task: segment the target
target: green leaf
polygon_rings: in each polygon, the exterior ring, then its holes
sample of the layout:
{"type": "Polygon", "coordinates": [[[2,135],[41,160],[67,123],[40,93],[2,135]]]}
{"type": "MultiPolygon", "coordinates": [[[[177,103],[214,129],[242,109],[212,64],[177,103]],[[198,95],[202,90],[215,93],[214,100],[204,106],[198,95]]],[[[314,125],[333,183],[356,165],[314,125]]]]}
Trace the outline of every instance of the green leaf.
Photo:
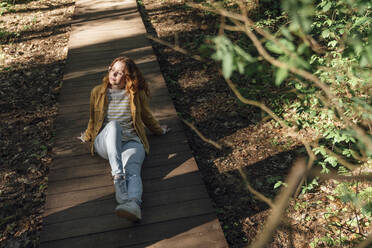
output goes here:
{"type": "Polygon", "coordinates": [[[279,68],[276,72],[276,77],[275,84],[278,86],[286,79],[288,75],[288,71],[287,69],[279,68]]]}
{"type": "Polygon", "coordinates": [[[226,53],[225,57],[222,61],[222,68],[223,76],[226,78],[230,78],[233,71],[233,57],[231,53],[226,53]]]}
{"type": "Polygon", "coordinates": [[[324,22],[330,27],[333,23],[334,22],[330,19],[329,19],[324,22]]]}
{"type": "Polygon", "coordinates": [[[337,159],[334,157],[328,157],[323,161],[327,162],[333,167],[337,166],[338,162],[337,164],[337,159]]]}
{"type": "Polygon", "coordinates": [[[239,61],[236,63],[239,73],[242,74],[244,73],[244,69],[246,64],[244,62],[240,61],[239,61]]]}
{"type": "Polygon", "coordinates": [[[354,24],[351,28],[352,29],[353,29],[358,26],[363,25],[363,24],[369,22],[367,23],[371,23],[371,18],[367,16],[362,16],[364,17],[357,18],[355,23],[354,24]]]}
{"type": "Polygon", "coordinates": [[[279,181],[275,183],[274,188],[274,189],[278,188],[283,185],[283,186],[287,187],[287,184],[281,181],[279,181]]]}
{"type": "Polygon", "coordinates": [[[249,54],[243,50],[243,49],[236,45],[234,45],[233,48],[236,52],[239,55],[247,61],[252,63],[256,61],[256,59],[254,58],[249,54]]]}
{"type": "Polygon", "coordinates": [[[280,39],[279,42],[290,51],[295,51],[295,47],[293,43],[285,39],[280,39]]]}
{"type": "Polygon", "coordinates": [[[281,33],[289,40],[294,40],[294,38],[287,28],[286,28],[282,26],[280,29],[281,33]]]}
{"type": "Polygon", "coordinates": [[[330,34],[330,32],[327,28],[326,30],[323,30],[321,34],[322,37],[324,38],[328,38],[330,34]]]}
{"type": "Polygon", "coordinates": [[[309,46],[305,43],[303,43],[299,45],[297,49],[298,54],[302,55],[307,49],[308,47],[309,46]]]}
{"type": "Polygon", "coordinates": [[[329,2],[324,6],[322,10],[325,12],[329,11],[332,6],[332,2],[331,1],[329,2]]]}
{"type": "Polygon", "coordinates": [[[282,49],[274,43],[270,41],[267,41],[265,45],[268,50],[274,53],[278,54],[282,54],[284,53],[282,49]]]}
{"type": "Polygon", "coordinates": [[[291,60],[290,63],[291,64],[295,65],[297,67],[301,67],[306,69],[310,69],[310,65],[308,64],[309,63],[300,57],[298,55],[297,57],[291,60]]]}
{"type": "Polygon", "coordinates": [[[338,42],[335,40],[331,41],[328,43],[328,47],[329,46],[333,48],[337,45],[338,42]]]}

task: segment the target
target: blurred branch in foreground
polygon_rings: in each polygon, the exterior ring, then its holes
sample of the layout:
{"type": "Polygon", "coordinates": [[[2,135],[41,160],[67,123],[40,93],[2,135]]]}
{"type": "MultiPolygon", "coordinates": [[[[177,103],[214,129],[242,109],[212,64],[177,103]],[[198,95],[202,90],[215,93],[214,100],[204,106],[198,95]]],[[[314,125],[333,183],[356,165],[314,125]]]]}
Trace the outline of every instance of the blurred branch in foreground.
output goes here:
{"type": "Polygon", "coordinates": [[[306,174],[306,162],[305,158],[298,158],[295,162],[287,179],[286,182],[288,186],[287,187],[283,187],[281,192],[276,198],[273,204],[273,208],[271,214],[266,221],[265,226],[262,232],[261,231],[256,240],[252,242],[252,244],[248,247],[255,248],[263,248],[271,241],[274,234],[277,228],[281,224],[282,216],[286,209],[292,196],[301,180],[306,174]]]}

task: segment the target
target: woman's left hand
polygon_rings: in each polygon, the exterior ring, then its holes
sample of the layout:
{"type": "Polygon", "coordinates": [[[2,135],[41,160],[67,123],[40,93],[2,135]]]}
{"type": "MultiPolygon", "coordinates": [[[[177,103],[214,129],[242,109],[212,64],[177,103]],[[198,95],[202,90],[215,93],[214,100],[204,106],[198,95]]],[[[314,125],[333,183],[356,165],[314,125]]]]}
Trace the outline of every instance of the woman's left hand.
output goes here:
{"type": "Polygon", "coordinates": [[[167,133],[171,130],[167,125],[161,125],[161,127],[163,130],[163,135],[167,133]]]}

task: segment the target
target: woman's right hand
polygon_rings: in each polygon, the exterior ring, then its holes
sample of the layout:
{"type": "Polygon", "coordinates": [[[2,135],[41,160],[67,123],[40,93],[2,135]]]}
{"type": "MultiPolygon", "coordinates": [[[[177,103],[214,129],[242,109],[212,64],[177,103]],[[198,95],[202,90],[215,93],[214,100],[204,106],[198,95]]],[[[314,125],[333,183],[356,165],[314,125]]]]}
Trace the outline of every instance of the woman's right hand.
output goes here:
{"type": "Polygon", "coordinates": [[[82,134],[78,137],[76,138],[78,139],[83,143],[87,142],[86,141],[84,138],[84,133],[80,133],[82,134]]]}
{"type": "Polygon", "coordinates": [[[167,125],[161,125],[161,127],[163,130],[163,135],[167,133],[171,130],[167,125]]]}

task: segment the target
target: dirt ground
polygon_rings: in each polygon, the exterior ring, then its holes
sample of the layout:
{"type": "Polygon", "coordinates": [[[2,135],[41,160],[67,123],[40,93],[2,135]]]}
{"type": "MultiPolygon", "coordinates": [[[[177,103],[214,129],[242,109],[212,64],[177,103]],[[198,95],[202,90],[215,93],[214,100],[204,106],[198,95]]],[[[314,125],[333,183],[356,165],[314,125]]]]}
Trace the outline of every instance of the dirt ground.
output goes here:
{"type": "MultiPolygon", "coordinates": [[[[264,117],[256,107],[244,105],[236,98],[220,74],[215,63],[198,61],[190,56],[201,54],[199,47],[207,38],[218,34],[220,19],[215,15],[185,6],[184,1],[174,0],[161,1],[153,0],[141,0],[139,5],[144,22],[149,34],[171,44],[180,46],[189,52],[187,56],[166,46],[153,42],[160,66],[177,111],[182,118],[192,123],[206,137],[222,145],[223,149],[218,149],[205,142],[192,130],[185,126],[189,142],[203,177],[225,235],[230,247],[244,247],[253,240],[262,228],[270,212],[267,205],[253,197],[246,188],[241,171],[247,179],[250,185],[273,200],[279,191],[273,187],[278,180],[284,181],[296,157],[304,155],[304,149],[299,143],[288,136],[288,131],[278,127],[273,120],[264,117]]],[[[272,242],[268,247],[310,247],[310,243],[318,238],[313,247],[337,247],[337,238],[332,239],[335,235],[352,237],[348,246],[353,248],[358,237],[353,230],[341,230],[341,226],[355,217],[368,225],[368,220],[352,207],[343,203],[333,195],[337,184],[331,180],[325,182],[315,190],[299,196],[295,201],[291,201],[286,215],[287,221],[291,228],[285,225],[279,227],[272,242]]],[[[268,88],[256,94],[263,94],[259,97],[253,92],[247,93],[270,106],[271,94],[277,94],[278,88],[268,88]]],[[[251,19],[263,14],[265,9],[257,9],[253,6],[251,19]]],[[[302,135],[308,139],[312,134],[306,130],[302,135]]],[[[360,232],[367,236],[367,227],[360,232]]],[[[247,80],[254,82],[256,78],[252,77],[247,80]]]]}
{"type": "Polygon", "coordinates": [[[58,109],[57,102],[58,93],[62,83],[63,69],[67,53],[67,44],[69,36],[69,20],[73,12],[74,4],[73,0],[40,0],[38,1],[15,1],[19,4],[6,6],[5,2],[1,2],[0,30],[1,40],[0,53],[0,94],[0,247],[37,247],[42,220],[41,216],[45,199],[45,191],[47,187],[47,179],[48,165],[51,160],[50,152],[53,145],[53,123],[58,109]]]}
{"type": "MultiPolygon", "coordinates": [[[[242,168],[251,185],[262,192],[267,196],[273,198],[277,192],[272,186],[279,180],[283,180],[296,154],[294,142],[288,141],[281,129],[274,127],[272,122],[263,120],[257,108],[240,104],[219,73],[215,64],[202,63],[186,55],[178,53],[167,47],[154,42],[153,45],[175,106],[181,117],[193,123],[198,130],[207,138],[216,141],[224,147],[220,150],[206,143],[190,129],[186,128],[190,146],[197,161],[227,240],[231,247],[243,247],[253,239],[263,224],[269,212],[265,204],[253,198],[246,188],[238,169],[242,168]]],[[[199,11],[187,9],[176,1],[163,2],[150,0],[144,0],[141,10],[148,32],[153,36],[174,44],[176,38],[181,47],[188,49],[192,53],[198,53],[197,49],[201,41],[208,35],[215,35],[217,31],[218,19],[212,16],[204,15],[199,11]]],[[[288,243],[288,238],[286,234],[280,232],[270,247],[286,247],[288,243]]]]}
{"type": "MultiPolygon", "coordinates": [[[[63,70],[67,54],[67,45],[69,34],[69,23],[74,7],[74,0],[38,0],[21,2],[11,7],[2,5],[0,19],[1,48],[0,53],[0,215],[0,247],[37,247],[42,223],[41,217],[47,185],[48,166],[51,162],[51,151],[54,133],[53,123],[58,109],[58,96],[62,83],[63,70]]],[[[170,93],[180,117],[191,122],[205,137],[221,144],[223,148],[218,149],[205,142],[185,125],[187,136],[225,235],[230,247],[244,247],[253,240],[262,227],[270,211],[267,205],[253,197],[247,190],[238,168],[240,168],[252,186],[271,199],[279,192],[273,185],[279,180],[284,180],[296,156],[302,149],[296,142],[288,138],[285,131],[275,126],[274,122],[263,117],[257,108],[244,105],[237,100],[219,73],[215,63],[203,63],[157,43],[152,43],[170,93]]],[[[207,36],[218,34],[218,17],[186,7],[180,0],[141,0],[139,5],[148,33],[153,36],[172,43],[177,41],[180,46],[194,53],[198,53],[198,48],[207,36]]],[[[281,227],[269,247],[309,247],[309,238],[317,233],[324,233],[324,224],[316,221],[326,207],[333,209],[339,208],[340,201],[326,199],[324,194],[330,194],[331,184],[316,193],[302,195],[291,207],[287,214],[294,229],[281,227]],[[311,204],[320,201],[325,204],[311,204]]]]}

